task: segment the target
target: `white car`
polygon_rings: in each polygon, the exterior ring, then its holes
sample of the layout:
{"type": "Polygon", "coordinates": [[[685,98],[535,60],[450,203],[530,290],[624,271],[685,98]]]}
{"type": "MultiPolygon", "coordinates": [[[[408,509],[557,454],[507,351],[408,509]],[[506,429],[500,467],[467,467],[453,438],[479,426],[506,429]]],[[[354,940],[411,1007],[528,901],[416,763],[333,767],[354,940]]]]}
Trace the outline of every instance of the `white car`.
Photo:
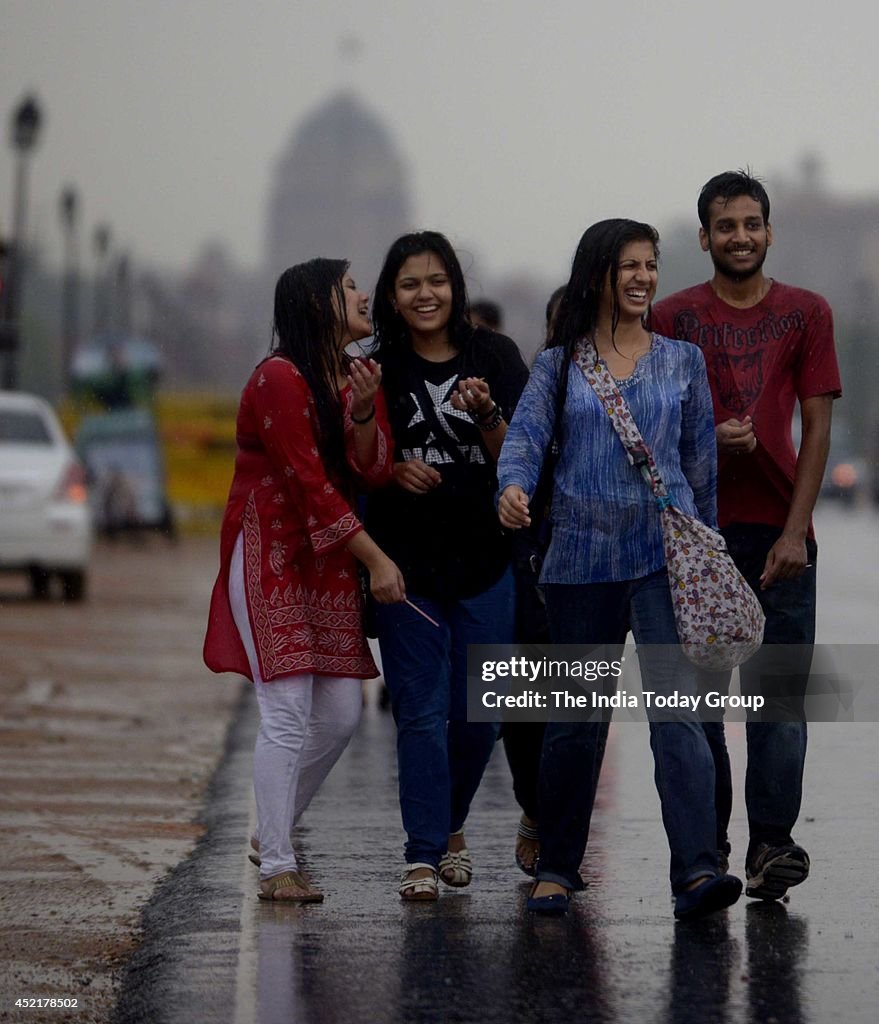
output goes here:
{"type": "Polygon", "coordinates": [[[65,600],[78,601],[84,598],[93,534],[92,514],[89,507],[85,473],[70,444],[52,407],[40,397],[19,392],[0,391],[0,571],[23,571],[29,574],[34,598],[49,597],[51,576],[58,574],[65,600]]]}

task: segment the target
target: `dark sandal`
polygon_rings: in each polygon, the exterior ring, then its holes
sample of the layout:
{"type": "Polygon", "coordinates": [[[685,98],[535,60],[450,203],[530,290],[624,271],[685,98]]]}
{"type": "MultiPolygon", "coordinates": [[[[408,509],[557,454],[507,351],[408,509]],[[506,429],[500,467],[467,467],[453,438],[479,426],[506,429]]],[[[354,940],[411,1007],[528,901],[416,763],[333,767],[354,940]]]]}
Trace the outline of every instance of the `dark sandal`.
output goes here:
{"type": "Polygon", "coordinates": [[[537,897],[535,893],[540,881],[533,882],[526,905],[529,912],[547,915],[562,915],[568,912],[571,898],[571,889],[565,889],[561,892],[537,897]]]}
{"type": "Polygon", "coordinates": [[[742,881],[733,875],[720,875],[707,879],[695,888],[681,892],[676,896],[674,906],[674,916],[679,920],[693,920],[726,908],[737,901],[742,891],[742,881]]]}

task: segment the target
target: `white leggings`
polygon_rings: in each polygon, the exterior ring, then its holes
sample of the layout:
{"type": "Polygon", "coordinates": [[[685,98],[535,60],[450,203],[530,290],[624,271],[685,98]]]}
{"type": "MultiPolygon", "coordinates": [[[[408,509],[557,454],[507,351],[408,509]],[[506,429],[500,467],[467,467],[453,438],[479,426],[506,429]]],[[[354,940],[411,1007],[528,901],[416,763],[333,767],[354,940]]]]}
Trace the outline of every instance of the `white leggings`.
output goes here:
{"type": "Polygon", "coordinates": [[[258,819],[257,833],[261,860],[260,877],[265,879],[298,867],[290,838],[291,828],[297,822],[346,746],[359,721],[362,708],[362,685],[359,679],[324,676],[303,673],[284,677],[265,683],[261,678],[248,616],[244,584],[243,535],[238,535],[230,567],[229,596],[233,616],[247,654],[253,678],[261,719],[255,747],[253,777],[258,819]]]}

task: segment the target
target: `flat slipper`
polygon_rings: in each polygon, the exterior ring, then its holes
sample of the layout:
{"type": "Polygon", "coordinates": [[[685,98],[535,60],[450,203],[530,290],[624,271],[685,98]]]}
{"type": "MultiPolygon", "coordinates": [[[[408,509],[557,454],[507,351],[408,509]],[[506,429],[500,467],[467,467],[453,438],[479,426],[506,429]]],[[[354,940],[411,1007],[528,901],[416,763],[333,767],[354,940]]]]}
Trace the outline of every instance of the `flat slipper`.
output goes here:
{"type": "Polygon", "coordinates": [[[680,920],[693,920],[728,907],[737,901],[742,891],[742,881],[735,876],[726,874],[714,877],[693,889],[682,892],[676,895],[674,909],[674,917],[680,920]]]}
{"type": "Polygon", "coordinates": [[[567,889],[560,893],[556,893],[539,897],[533,896],[540,881],[535,881],[531,888],[526,907],[529,912],[547,915],[563,915],[569,910],[571,896],[571,890],[567,889]]]}

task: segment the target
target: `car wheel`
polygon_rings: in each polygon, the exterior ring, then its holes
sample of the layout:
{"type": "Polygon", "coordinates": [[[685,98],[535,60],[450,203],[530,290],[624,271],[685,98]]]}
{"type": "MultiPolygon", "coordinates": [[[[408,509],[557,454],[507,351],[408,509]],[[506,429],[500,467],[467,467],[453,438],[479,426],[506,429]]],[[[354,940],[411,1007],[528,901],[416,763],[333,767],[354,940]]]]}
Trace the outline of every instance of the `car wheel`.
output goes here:
{"type": "Polygon", "coordinates": [[[86,577],[84,571],[80,570],[61,571],[60,575],[62,586],[63,600],[71,602],[78,602],[84,599],[86,591],[86,577]]]}
{"type": "Polygon", "coordinates": [[[50,576],[49,572],[42,568],[32,567],[29,571],[31,593],[34,599],[42,601],[50,599],[50,576]]]}

